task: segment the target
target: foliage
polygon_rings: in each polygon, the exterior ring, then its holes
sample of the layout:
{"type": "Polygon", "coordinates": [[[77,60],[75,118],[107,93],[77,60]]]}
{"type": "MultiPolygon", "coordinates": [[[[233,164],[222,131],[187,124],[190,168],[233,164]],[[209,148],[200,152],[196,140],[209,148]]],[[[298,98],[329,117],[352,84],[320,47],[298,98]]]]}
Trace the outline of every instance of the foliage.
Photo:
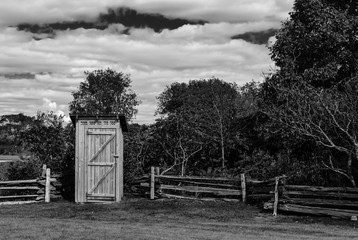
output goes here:
{"type": "MultiPolygon", "coordinates": [[[[272,119],[263,124],[269,139],[273,137],[279,140],[283,146],[291,149],[291,154],[297,149],[309,142],[313,142],[319,150],[309,149],[311,156],[311,164],[300,157],[296,159],[295,163],[306,163],[299,168],[311,167],[327,180],[320,168],[324,167],[346,177],[354,187],[357,170],[357,140],[356,132],[357,116],[356,109],[357,101],[356,94],[358,62],[357,53],[358,41],[357,37],[358,25],[357,3],[353,1],[316,0],[312,1],[295,0],[294,11],[290,14],[291,18],[286,22],[276,36],[277,40],[271,49],[271,56],[278,68],[269,76],[263,84],[262,90],[261,111],[272,119]]],[[[292,154],[290,158],[294,158],[292,154]]]]}
{"type": "Polygon", "coordinates": [[[261,90],[261,84],[257,82],[253,81],[251,81],[238,88],[238,92],[237,97],[235,102],[236,104],[236,113],[238,118],[243,118],[248,117],[254,115],[259,111],[258,102],[260,98],[261,90]]]}
{"type": "Polygon", "coordinates": [[[62,169],[62,164],[67,147],[66,136],[65,132],[63,128],[63,116],[58,116],[52,112],[46,113],[38,112],[33,124],[29,128],[25,129],[20,132],[19,143],[24,151],[30,152],[36,158],[42,163],[40,164],[45,164],[55,172],[60,173],[62,169]]]}
{"type": "Polygon", "coordinates": [[[356,37],[358,32],[357,3],[347,0],[342,1],[322,0],[305,1],[303,0],[296,0],[294,6],[294,10],[290,15],[290,19],[284,23],[276,36],[277,40],[271,49],[271,56],[278,68],[277,72],[274,74],[273,79],[283,84],[288,84],[293,81],[305,81],[314,86],[330,87],[339,83],[339,82],[348,80],[357,74],[358,67],[357,56],[358,39],[356,37]]]}
{"type": "Polygon", "coordinates": [[[271,111],[271,117],[283,124],[290,127],[292,132],[296,132],[301,136],[306,137],[315,141],[319,145],[329,149],[331,151],[338,151],[346,157],[338,162],[334,162],[331,155],[327,156],[326,160],[321,163],[327,168],[348,178],[353,186],[357,185],[353,176],[353,162],[358,163],[358,140],[356,134],[358,127],[358,114],[357,83],[353,84],[351,81],[343,90],[341,86],[339,91],[335,88],[327,89],[318,89],[306,84],[302,84],[289,88],[275,88],[279,94],[279,99],[281,103],[279,106],[272,106],[271,111]]]}
{"type": "Polygon", "coordinates": [[[41,174],[42,170],[42,165],[38,158],[34,157],[24,161],[11,162],[7,170],[7,179],[10,180],[19,180],[30,179],[34,179],[38,178],[41,174]]]}
{"type": "Polygon", "coordinates": [[[226,152],[233,140],[235,135],[234,129],[235,125],[236,107],[235,103],[238,96],[237,86],[216,78],[212,78],[207,80],[193,80],[188,83],[175,83],[168,87],[158,98],[158,108],[157,113],[161,114],[163,121],[175,122],[177,133],[181,133],[181,136],[177,136],[178,147],[183,148],[184,141],[188,144],[190,139],[200,144],[201,148],[205,147],[209,149],[216,149],[216,152],[211,151],[211,157],[220,158],[221,167],[225,169],[226,157],[226,152]]]}
{"type": "Polygon", "coordinates": [[[34,117],[27,116],[21,113],[17,114],[7,115],[0,116],[0,154],[10,155],[13,154],[19,154],[21,151],[18,146],[17,142],[20,131],[25,129],[34,122],[34,117]]]}
{"type": "MultiPolygon", "coordinates": [[[[132,182],[145,173],[144,166],[146,159],[150,157],[148,141],[150,140],[149,132],[149,128],[145,125],[133,124],[128,125],[128,132],[124,132],[124,161],[123,165],[124,179],[124,186],[126,191],[131,191],[130,187],[132,182]]],[[[146,172],[149,172],[148,168],[146,172]]]]}
{"type": "Polygon", "coordinates": [[[178,166],[180,170],[175,171],[182,176],[187,175],[187,170],[189,166],[195,164],[189,162],[195,155],[202,150],[204,144],[201,138],[195,133],[189,125],[189,121],[185,120],[183,115],[176,114],[178,115],[171,115],[164,119],[158,119],[156,125],[156,137],[158,138],[161,148],[165,154],[167,158],[164,164],[167,166],[165,172],[177,169],[178,166]]]}
{"type": "Polygon", "coordinates": [[[193,80],[188,83],[174,83],[166,88],[164,92],[158,97],[158,106],[157,113],[161,116],[154,125],[150,126],[150,131],[147,155],[149,156],[144,163],[144,171],[149,171],[148,165],[158,165],[174,174],[187,174],[209,176],[234,176],[246,171],[244,164],[256,164],[250,160],[255,148],[264,150],[275,144],[270,138],[267,142],[262,132],[262,127],[268,116],[261,113],[258,104],[260,93],[261,85],[255,82],[251,82],[239,87],[234,84],[227,83],[219,79],[212,78],[207,80],[193,80]]]}
{"type": "Polygon", "coordinates": [[[74,193],[74,180],[75,176],[74,171],[74,155],[75,151],[74,146],[75,134],[74,127],[70,124],[64,126],[63,116],[58,116],[52,112],[44,113],[39,111],[36,117],[30,117],[22,114],[14,115],[7,115],[1,116],[0,125],[2,131],[1,135],[5,145],[11,144],[16,151],[8,152],[6,154],[16,154],[20,156],[21,161],[14,162],[6,164],[2,164],[3,168],[3,180],[13,180],[37,178],[41,175],[42,169],[42,165],[45,164],[51,168],[52,172],[57,173],[62,175],[61,184],[62,182],[62,195],[68,199],[73,199],[74,193]]]}
{"type": "Polygon", "coordinates": [[[140,104],[140,100],[137,100],[137,96],[131,89],[131,83],[130,76],[121,72],[117,72],[108,68],[105,70],[96,70],[92,72],[85,72],[86,76],[85,81],[81,82],[78,90],[73,92],[72,93],[74,100],[70,102],[69,109],[71,114],[87,114],[91,115],[98,114],[124,114],[127,120],[131,120],[136,115],[137,111],[136,106],[140,104]]]}

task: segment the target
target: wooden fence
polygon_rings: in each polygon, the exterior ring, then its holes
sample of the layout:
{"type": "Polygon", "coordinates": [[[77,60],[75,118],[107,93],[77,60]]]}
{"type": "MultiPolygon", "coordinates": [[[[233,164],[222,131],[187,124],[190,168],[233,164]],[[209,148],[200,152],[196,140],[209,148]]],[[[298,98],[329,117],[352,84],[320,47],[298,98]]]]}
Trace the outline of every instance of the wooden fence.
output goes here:
{"type": "Polygon", "coordinates": [[[270,179],[266,181],[262,181],[251,179],[246,179],[245,174],[241,174],[239,178],[213,178],[188,176],[184,177],[176,176],[161,175],[158,168],[151,167],[151,175],[146,175],[137,181],[136,185],[141,195],[147,195],[152,199],[165,197],[166,198],[173,198],[196,199],[206,200],[221,199],[229,201],[240,201],[244,202],[251,201],[266,201],[272,198],[275,185],[275,179],[270,179]]]}
{"type": "Polygon", "coordinates": [[[19,204],[41,202],[49,202],[53,199],[61,198],[61,194],[57,189],[60,185],[55,177],[51,177],[51,170],[44,165],[42,175],[36,179],[24,180],[4,181],[0,181],[0,205],[13,204],[19,204]]]}
{"type": "Polygon", "coordinates": [[[270,209],[275,211],[275,205],[276,207],[276,211],[287,212],[323,216],[327,216],[343,218],[349,218],[356,221],[358,214],[358,188],[332,187],[319,187],[295,185],[286,185],[283,181],[279,183],[277,199],[272,199],[264,204],[264,209],[270,209]]]}
{"type": "Polygon", "coordinates": [[[323,216],[346,218],[357,221],[358,213],[358,188],[332,187],[319,187],[295,185],[286,185],[285,176],[281,176],[265,181],[247,179],[243,173],[239,178],[225,178],[185,177],[161,175],[158,168],[151,167],[151,175],[145,175],[135,183],[140,194],[148,196],[152,199],[159,198],[174,198],[193,199],[210,200],[221,199],[229,201],[256,202],[264,202],[264,209],[273,211],[273,215],[276,216],[278,212],[287,212],[323,216]]]}

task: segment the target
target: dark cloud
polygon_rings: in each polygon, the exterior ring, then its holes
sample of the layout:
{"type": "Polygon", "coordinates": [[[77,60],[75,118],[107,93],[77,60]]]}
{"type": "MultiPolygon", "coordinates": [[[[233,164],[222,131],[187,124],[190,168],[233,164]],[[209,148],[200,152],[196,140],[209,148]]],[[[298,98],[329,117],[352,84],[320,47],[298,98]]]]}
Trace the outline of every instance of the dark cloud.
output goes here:
{"type": "Polygon", "coordinates": [[[270,37],[274,36],[276,34],[277,30],[278,29],[268,29],[268,30],[256,32],[248,32],[241,34],[236,35],[231,37],[231,39],[242,39],[248,42],[256,44],[267,44],[270,37]]]}
{"type": "Polygon", "coordinates": [[[40,34],[55,35],[55,31],[62,30],[62,31],[67,30],[72,30],[80,28],[88,29],[92,29],[93,28],[102,30],[107,28],[108,25],[101,25],[96,23],[80,21],[72,21],[70,22],[55,23],[43,24],[31,24],[25,23],[17,25],[17,29],[20,31],[26,31],[38,34],[40,34]]]}
{"type": "Polygon", "coordinates": [[[99,22],[107,24],[107,25],[115,23],[120,23],[127,27],[143,28],[147,27],[152,29],[156,32],[160,32],[164,29],[168,29],[172,30],[188,24],[191,25],[195,25],[199,24],[201,25],[205,23],[205,21],[191,21],[179,18],[171,19],[159,14],[152,14],[140,13],[135,10],[128,8],[118,8],[116,9],[108,9],[108,13],[99,15],[99,22]]]}
{"type": "Polygon", "coordinates": [[[35,75],[31,73],[10,73],[6,74],[0,74],[0,76],[2,76],[8,79],[35,79],[35,75]]]}
{"type": "Polygon", "coordinates": [[[99,15],[96,20],[92,22],[80,21],[69,21],[57,23],[39,24],[34,24],[24,23],[17,25],[17,29],[21,31],[25,31],[37,34],[42,34],[42,36],[34,36],[35,41],[44,38],[54,38],[56,31],[73,30],[81,28],[86,29],[94,29],[103,30],[112,24],[121,24],[128,28],[124,30],[120,34],[129,34],[129,28],[151,28],[156,32],[160,32],[165,29],[173,30],[179,28],[184,25],[202,25],[206,23],[205,21],[194,21],[178,18],[171,19],[159,14],[154,14],[140,13],[133,9],[120,7],[121,8],[113,9],[109,8],[106,13],[99,15]]]}

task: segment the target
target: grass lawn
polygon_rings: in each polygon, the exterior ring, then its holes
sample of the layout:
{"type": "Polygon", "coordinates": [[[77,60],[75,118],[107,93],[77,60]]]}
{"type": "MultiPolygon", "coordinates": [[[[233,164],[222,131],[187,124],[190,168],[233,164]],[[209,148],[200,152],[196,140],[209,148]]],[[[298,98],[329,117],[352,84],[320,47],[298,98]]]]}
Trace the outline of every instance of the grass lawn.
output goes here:
{"type": "Polygon", "coordinates": [[[185,200],[150,200],[139,198],[128,198],[117,204],[78,204],[67,202],[42,203],[23,205],[8,205],[0,206],[0,239],[132,239],[256,239],[358,239],[358,223],[349,221],[326,218],[281,215],[274,217],[269,213],[261,212],[259,208],[238,203],[218,201],[214,202],[191,201],[185,200]]]}

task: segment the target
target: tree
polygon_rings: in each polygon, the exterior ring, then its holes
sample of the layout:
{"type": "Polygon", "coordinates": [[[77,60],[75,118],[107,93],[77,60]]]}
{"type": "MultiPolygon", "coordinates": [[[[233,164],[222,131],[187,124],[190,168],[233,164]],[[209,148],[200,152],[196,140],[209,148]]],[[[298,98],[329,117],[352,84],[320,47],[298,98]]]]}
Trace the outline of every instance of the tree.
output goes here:
{"type": "Polygon", "coordinates": [[[175,83],[170,86],[158,97],[159,103],[157,112],[163,116],[167,116],[176,119],[181,119],[180,123],[185,124],[190,129],[189,133],[200,136],[201,142],[205,142],[207,147],[218,150],[221,161],[221,167],[225,169],[226,155],[226,151],[235,135],[234,127],[236,112],[236,99],[238,96],[237,85],[228,83],[216,78],[212,78],[207,80],[191,80],[189,84],[181,83],[175,83]]]}
{"type": "Polygon", "coordinates": [[[192,107],[191,111],[194,116],[197,116],[193,122],[192,128],[205,140],[214,141],[220,150],[221,166],[224,170],[227,160],[226,150],[228,150],[228,146],[232,143],[236,131],[234,130],[237,111],[236,100],[239,96],[237,86],[234,84],[227,83],[219,79],[211,78],[206,83],[196,82],[192,82],[192,96],[189,100],[192,107]]]}
{"type": "Polygon", "coordinates": [[[271,49],[271,56],[278,68],[272,74],[267,76],[262,89],[262,111],[268,114],[278,127],[287,131],[280,133],[293,138],[297,142],[313,141],[323,149],[321,157],[325,154],[326,159],[321,162],[323,166],[347,178],[354,187],[356,184],[355,173],[358,161],[356,148],[357,140],[356,131],[357,117],[357,84],[358,64],[357,57],[358,37],[358,21],[357,2],[349,0],[338,1],[330,0],[314,0],[310,1],[296,0],[294,6],[294,11],[290,14],[291,18],[286,22],[276,36],[277,40],[271,49]]]}
{"type": "Polygon", "coordinates": [[[328,89],[317,89],[308,84],[301,84],[292,88],[276,88],[279,94],[282,105],[278,106],[272,106],[271,117],[283,124],[290,127],[292,131],[306,137],[314,140],[317,144],[330,150],[331,152],[327,159],[322,161],[323,166],[335,172],[344,176],[351,182],[352,186],[356,187],[356,181],[354,177],[354,164],[358,164],[358,138],[357,134],[358,130],[358,77],[353,84],[348,82],[343,90],[341,85],[339,92],[336,88],[328,89]],[[339,161],[332,159],[332,153],[338,152],[344,155],[344,158],[339,158],[339,161]]]}
{"type": "Polygon", "coordinates": [[[19,154],[21,150],[19,148],[17,143],[18,141],[18,136],[21,130],[23,130],[30,126],[33,123],[34,119],[33,117],[27,116],[21,113],[20,114],[16,114],[6,115],[0,116],[0,154],[19,154]]]}
{"type": "Polygon", "coordinates": [[[21,131],[19,139],[19,144],[21,145],[24,152],[29,152],[32,158],[38,158],[41,164],[45,164],[49,167],[55,172],[62,172],[62,163],[66,152],[67,146],[66,137],[65,132],[63,126],[63,116],[57,116],[55,113],[51,112],[48,113],[38,112],[33,124],[28,128],[21,131]]]}
{"type": "Polygon", "coordinates": [[[73,92],[72,93],[74,99],[71,103],[70,101],[69,110],[71,114],[124,114],[127,120],[131,120],[136,115],[137,111],[136,106],[140,104],[136,94],[131,89],[131,83],[130,76],[121,72],[117,72],[108,68],[105,70],[96,70],[92,72],[85,72],[86,78],[84,82],[81,82],[78,90],[73,92]]]}
{"type": "Polygon", "coordinates": [[[167,167],[167,169],[163,171],[163,174],[171,170],[175,170],[179,165],[181,177],[182,176],[186,175],[189,163],[189,160],[192,160],[194,156],[202,150],[204,144],[199,136],[193,132],[190,126],[190,122],[186,120],[184,115],[177,114],[168,116],[168,118],[164,119],[158,119],[156,123],[156,136],[160,142],[161,149],[164,153],[170,160],[165,161],[164,163],[167,167]]]}
{"type": "Polygon", "coordinates": [[[285,22],[276,35],[277,41],[271,48],[271,56],[278,69],[271,78],[283,84],[288,84],[293,81],[305,81],[316,87],[330,87],[344,81],[348,80],[357,74],[358,66],[358,38],[356,37],[358,33],[358,12],[357,2],[353,0],[344,0],[340,1],[332,0],[314,0],[310,1],[300,0],[296,0],[289,20],[285,22]]]}

